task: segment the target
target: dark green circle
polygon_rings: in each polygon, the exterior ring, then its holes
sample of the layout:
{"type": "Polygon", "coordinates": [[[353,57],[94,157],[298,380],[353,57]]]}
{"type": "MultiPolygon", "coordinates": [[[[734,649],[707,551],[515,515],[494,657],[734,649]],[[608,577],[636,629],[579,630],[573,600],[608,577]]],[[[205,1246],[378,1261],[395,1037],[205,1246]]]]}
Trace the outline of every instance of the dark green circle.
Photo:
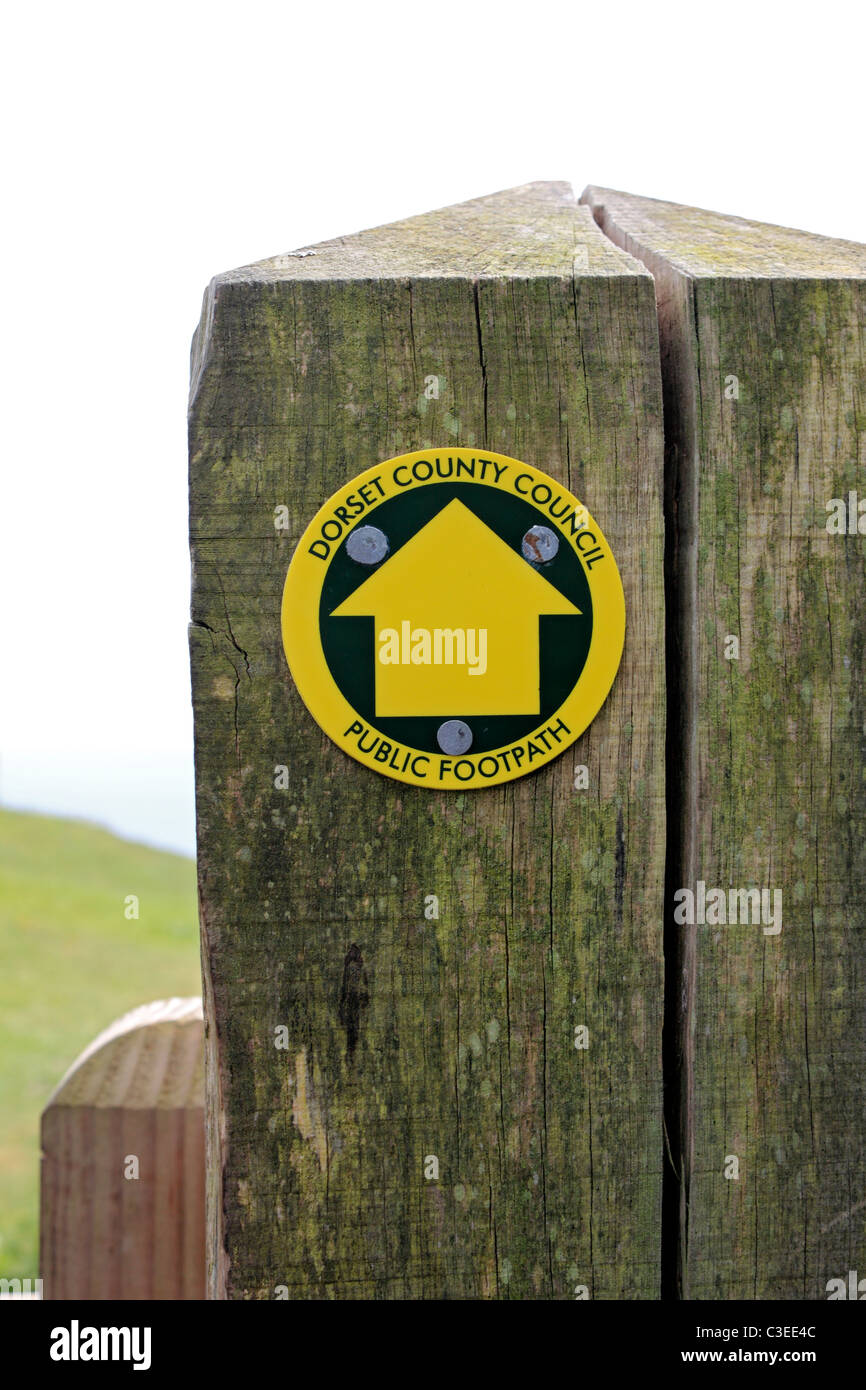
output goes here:
{"type": "MultiPolygon", "coordinates": [[[[319,617],[322,648],[333,679],[351,707],[385,738],[425,752],[439,752],[435,734],[441,722],[449,718],[465,719],[473,731],[472,754],[484,753],[525,737],[551,717],[563,705],[579,679],[589,652],[593,622],[591,593],[584,569],[573,547],[564,540],[550,517],[522,498],[496,488],[475,483],[441,483],[411,488],[383,502],[355,524],[378,526],[388,537],[389,554],[378,566],[366,566],[351,560],[346,550],[347,534],[333,553],[322,588],[319,617]],[[523,535],[535,523],[550,526],[562,539],[555,559],[534,567],[580,610],[580,615],[541,615],[540,620],[540,714],[526,716],[467,716],[457,709],[443,709],[438,716],[375,717],[375,630],[373,617],[330,617],[334,610],[377,569],[389,563],[394,554],[455,497],[520,555],[523,535]]],[[[448,556],[443,554],[442,565],[448,566],[448,556]]]]}

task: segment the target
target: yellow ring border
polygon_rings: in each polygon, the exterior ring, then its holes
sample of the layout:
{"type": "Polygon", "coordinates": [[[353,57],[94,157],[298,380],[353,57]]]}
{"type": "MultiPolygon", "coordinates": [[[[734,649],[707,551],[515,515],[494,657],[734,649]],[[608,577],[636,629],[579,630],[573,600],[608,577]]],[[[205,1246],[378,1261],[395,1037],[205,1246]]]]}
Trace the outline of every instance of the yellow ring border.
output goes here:
{"type": "MultiPolygon", "coordinates": [[[[500,453],[461,448],[454,443],[385,459],[347,482],[324,503],[306,528],[294,551],[283,588],[281,623],[283,646],[291,675],[308,711],[326,735],[354,760],[391,779],[429,790],[477,790],[502,784],[537,770],[569,748],[594,720],[610,692],[621,661],[625,634],[625,602],[620,574],[610,546],[591,514],[569,490],[536,467],[500,453]],[[454,763],[497,757],[537,738],[537,730],[483,754],[454,757],[389,743],[428,759],[431,766],[437,758],[452,762],[452,770],[434,780],[391,768],[349,744],[344,731],[357,720],[384,739],[380,731],[349,704],[332,677],[321,646],[319,620],[321,591],[329,564],[309,554],[309,548],[336,506],[345,506],[349,496],[390,469],[392,478],[396,467],[458,454],[512,467],[530,475],[534,481],[550,485],[586,516],[586,529],[591,529],[610,564],[594,573],[584,567],[593,602],[593,629],[588,657],[579,678],[563,705],[537,727],[540,732],[561,718],[571,730],[566,744],[558,744],[525,766],[486,777],[476,770],[471,780],[462,780],[453,773],[454,763]]],[[[339,546],[355,525],[366,524],[381,503],[410,489],[396,486],[361,513],[334,543],[339,546]]],[[[583,555],[573,537],[567,536],[554,517],[545,521],[574,548],[583,564],[583,555]]],[[[444,481],[434,473],[429,480],[416,480],[409,487],[425,487],[444,481]]],[[[468,485],[479,486],[478,479],[465,479],[468,485]]],[[[499,488],[499,484],[483,482],[479,485],[499,488]]],[[[525,495],[505,487],[513,496],[525,495]]]]}

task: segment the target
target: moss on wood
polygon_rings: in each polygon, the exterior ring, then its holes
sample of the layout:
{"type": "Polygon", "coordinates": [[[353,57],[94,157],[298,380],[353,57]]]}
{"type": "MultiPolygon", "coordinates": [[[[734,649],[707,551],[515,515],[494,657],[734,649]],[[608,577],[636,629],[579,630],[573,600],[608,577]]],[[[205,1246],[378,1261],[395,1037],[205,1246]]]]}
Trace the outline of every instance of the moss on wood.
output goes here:
{"type": "Polygon", "coordinates": [[[652,279],[610,244],[561,186],[534,185],[470,205],[218,278],[209,291],[195,344],[190,428],[191,532],[194,563],[192,651],[203,959],[210,998],[211,1288],[215,1295],[269,1300],[283,1286],[293,1298],[573,1298],[580,1284],[595,1298],[657,1297],[659,1284],[664,733],[660,389],[652,279]],[[610,699],[581,741],[539,774],[481,793],[437,794],[400,786],[348,760],[317,728],[290,681],[280,640],[279,606],[292,548],[315,509],[348,477],[396,453],[449,442],[506,452],[541,467],[573,488],[603,524],[623,574],[629,616],[624,660],[610,699]],[[349,965],[365,996],[348,1046],[345,989],[349,965]],[[589,790],[574,790],[574,765],[589,766],[589,790]],[[575,1025],[589,1026],[589,1050],[575,1048],[575,1025]],[[275,530],[274,507],[288,507],[289,530],[275,530]],[[424,397],[427,376],[439,376],[439,399],[424,397]],[[289,789],[275,789],[276,767],[289,767],[289,789]],[[276,1027],[287,1027],[288,1049],[275,1048],[276,1027]],[[438,1178],[424,1177],[428,1157],[438,1159],[438,1178]],[[438,917],[424,914],[429,895],[438,897],[438,917]]]}

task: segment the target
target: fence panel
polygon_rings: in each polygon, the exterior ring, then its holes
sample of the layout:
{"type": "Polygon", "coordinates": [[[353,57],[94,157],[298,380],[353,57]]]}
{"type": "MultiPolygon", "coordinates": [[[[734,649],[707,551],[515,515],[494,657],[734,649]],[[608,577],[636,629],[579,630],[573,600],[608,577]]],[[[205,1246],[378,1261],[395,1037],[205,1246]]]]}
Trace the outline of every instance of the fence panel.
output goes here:
{"type": "Polygon", "coordinates": [[[199,1299],[205,1296],[204,1044],[201,999],[172,999],[143,1006],[115,1021],[76,1059],[49,1101],[42,1115],[40,1260],[45,1299],[199,1299]]]}
{"type": "MultiPolygon", "coordinates": [[[[220,275],[209,288],[194,345],[190,426],[193,621],[190,632],[195,713],[200,896],[209,1034],[209,1262],[211,1296],[259,1298],[629,1298],[658,1296],[663,1137],[661,1060],[664,773],[662,429],[657,330],[651,277],[605,238],[564,185],[539,183],[220,275]],[[418,450],[481,464],[490,452],[536,467],[577,494],[605,530],[623,579],[627,617],[625,654],[611,696],[587,731],[565,754],[528,776],[484,789],[436,791],[395,781],[344,755],[309,715],[287,670],[280,627],[281,596],[292,552],[320,506],[359,473],[418,450]]],[[[445,543],[437,583],[455,584],[445,543]]],[[[514,613],[514,681],[523,657],[514,613]]]]}
{"type": "Polygon", "coordinates": [[[673,596],[677,654],[671,839],[676,851],[669,907],[671,961],[676,953],[680,979],[678,1161],[682,1163],[680,1291],[697,1299],[847,1297],[866,1268],[866,1131],[863,1124],[863,1078],[866,1067],[866,819],[864,653],[866,404],[866,247],[600,189],[583,195],[609,236],[647,264],[656,276],[665,384],[668,475],[677,534],[673,596]]]}

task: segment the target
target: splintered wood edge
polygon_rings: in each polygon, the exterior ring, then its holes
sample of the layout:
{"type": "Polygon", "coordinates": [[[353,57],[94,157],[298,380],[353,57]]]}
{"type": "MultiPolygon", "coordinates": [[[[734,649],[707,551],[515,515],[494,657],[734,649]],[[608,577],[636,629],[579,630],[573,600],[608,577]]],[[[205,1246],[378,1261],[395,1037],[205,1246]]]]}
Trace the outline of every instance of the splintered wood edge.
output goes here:
{"type": "Polygon", "coordinates": [[[64,1106],[121,1107],[127,1109],[164,1109],[204,1107],[204,1048],[202,999],[195,997],[157,1001],[140,1007],[115,1020],[82,1052],[63,1077],[45,1107],[64,1106]]]}
{"type": "Polygon", "coordinates": [[[675,271],[695,278],[866,279],[866,245],[635,195],[591,185],[581,194],[581,203],[589,207],[601,231],[642,259],[657,257],[675,271]]]}

